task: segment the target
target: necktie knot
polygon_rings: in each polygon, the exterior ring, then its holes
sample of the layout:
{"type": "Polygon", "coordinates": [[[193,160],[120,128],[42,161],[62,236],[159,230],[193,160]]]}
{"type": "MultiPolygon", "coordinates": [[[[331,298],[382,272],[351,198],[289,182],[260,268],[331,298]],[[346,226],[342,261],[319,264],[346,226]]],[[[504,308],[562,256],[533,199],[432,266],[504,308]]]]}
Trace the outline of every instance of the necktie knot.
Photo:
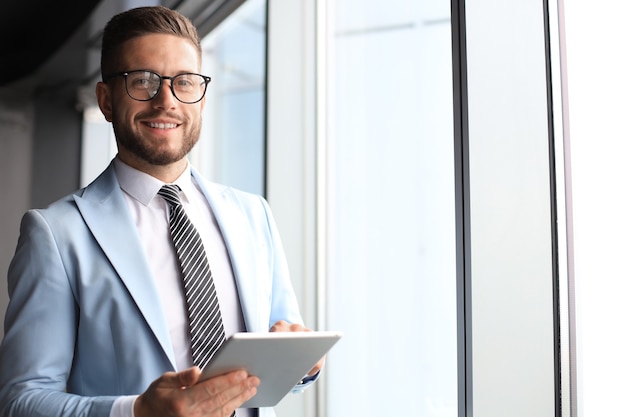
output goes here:
{"type": "Polygon", "coordinates": [[[170,206],[174,207],[182,205],[179,193],[181,188],[175,184],[164,184],[158,192],[158,194],[162,196],[167,202],[170,206]]]}

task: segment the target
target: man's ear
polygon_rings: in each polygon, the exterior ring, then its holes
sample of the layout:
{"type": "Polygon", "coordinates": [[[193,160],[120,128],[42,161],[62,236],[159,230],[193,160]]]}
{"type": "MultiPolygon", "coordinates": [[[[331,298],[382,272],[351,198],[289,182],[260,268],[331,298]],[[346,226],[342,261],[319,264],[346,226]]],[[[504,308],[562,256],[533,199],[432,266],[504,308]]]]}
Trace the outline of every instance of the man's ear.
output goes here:
{"type": "Polygon", "coordinates": [[[104,116],[107,121],[112,122],[112,102],[109,87],[108,85],[102,82],[98,82],[96,86],[96,95],[99,107],[104,116]]]}

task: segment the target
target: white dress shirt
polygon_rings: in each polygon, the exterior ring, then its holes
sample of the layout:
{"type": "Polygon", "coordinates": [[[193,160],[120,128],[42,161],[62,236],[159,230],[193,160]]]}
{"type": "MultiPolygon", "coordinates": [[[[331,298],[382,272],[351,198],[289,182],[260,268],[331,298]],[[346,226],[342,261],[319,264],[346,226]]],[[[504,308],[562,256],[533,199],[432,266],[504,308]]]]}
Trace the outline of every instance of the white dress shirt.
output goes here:
{"type": "MultiPolygon", "coordinates": [[[[180,371],[193,365],[191,357],[187,314],[179,264],[170,235],[168,215],[169,210],[168,203],[157,194],[164,182],[135,169],[115,158],[114,163],[115,171],[129,208],[138,230],[160,296],[159,300],[165,313],[171,340],[176,359],[176,370],[180,371]]],[[[191,176],[189,163],[182,175],[173,182],[181,188],[181,201],[187,214],[200,233],[211,268],[220,305],[226,336],[239,331],[246,331],[235,280],[224,240],[206,199],[191,176]]],[[[137,396],[124,396],[115,400],[110,417],[132,417],[134,401],[137,396]]],[[[238,417],[252,417],[257,414],[254,410],[240,409],[236,411],[238,417]]]]}

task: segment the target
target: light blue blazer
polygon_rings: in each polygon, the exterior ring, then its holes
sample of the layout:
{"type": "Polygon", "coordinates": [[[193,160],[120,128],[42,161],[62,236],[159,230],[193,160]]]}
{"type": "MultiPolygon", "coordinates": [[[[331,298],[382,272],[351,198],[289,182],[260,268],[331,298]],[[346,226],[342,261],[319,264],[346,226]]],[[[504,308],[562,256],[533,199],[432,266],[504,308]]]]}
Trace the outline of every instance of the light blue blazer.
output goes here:
{"type": "MultiPolygon", "coordinates": [[[[115,396],[143,393],[158,376],[175,369],[175,359],[166,321],[143,249],[111,164],[91,185],[41,210],[30,210],[23,216],[17,250],[9,268],[8,281],[10,300],[5,320],[5,335],[0,346],[0,416],[91,416],[108,417],[115,396]]],[[[303,322],[289,277],[286,261],[275,223],[265,200],[260,197],[208,182],[192,169],[192,174],[199,184],[211,207],[224,238],[233,268],[247,331],[264,332],[280,318],[293,323],[303,322]]],[[[260,409],[260,417],[274,416],[273,409],[260,409]]]]}

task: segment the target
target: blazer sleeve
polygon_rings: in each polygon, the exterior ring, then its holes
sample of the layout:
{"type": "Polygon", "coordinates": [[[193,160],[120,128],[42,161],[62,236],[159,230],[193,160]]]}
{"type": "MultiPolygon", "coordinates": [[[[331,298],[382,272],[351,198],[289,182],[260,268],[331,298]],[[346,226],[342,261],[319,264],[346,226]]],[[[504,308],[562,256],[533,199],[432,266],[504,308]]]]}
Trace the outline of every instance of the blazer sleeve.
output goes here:
{"type": "Polygon", "coordinates": [[[66,393],[66,382],[72,366],[77,324],[77,306],[73,289],[53,234],[47,222],[38,210],[31,210],[26,213],[22,219],[18,244],[8,272],[8,287],[10,300],[5,319],[5,334],[0,347],[0,414],[4,416],[85,416],[104,417],[108,416],[115,397],[85,397],[66,393]]]}

